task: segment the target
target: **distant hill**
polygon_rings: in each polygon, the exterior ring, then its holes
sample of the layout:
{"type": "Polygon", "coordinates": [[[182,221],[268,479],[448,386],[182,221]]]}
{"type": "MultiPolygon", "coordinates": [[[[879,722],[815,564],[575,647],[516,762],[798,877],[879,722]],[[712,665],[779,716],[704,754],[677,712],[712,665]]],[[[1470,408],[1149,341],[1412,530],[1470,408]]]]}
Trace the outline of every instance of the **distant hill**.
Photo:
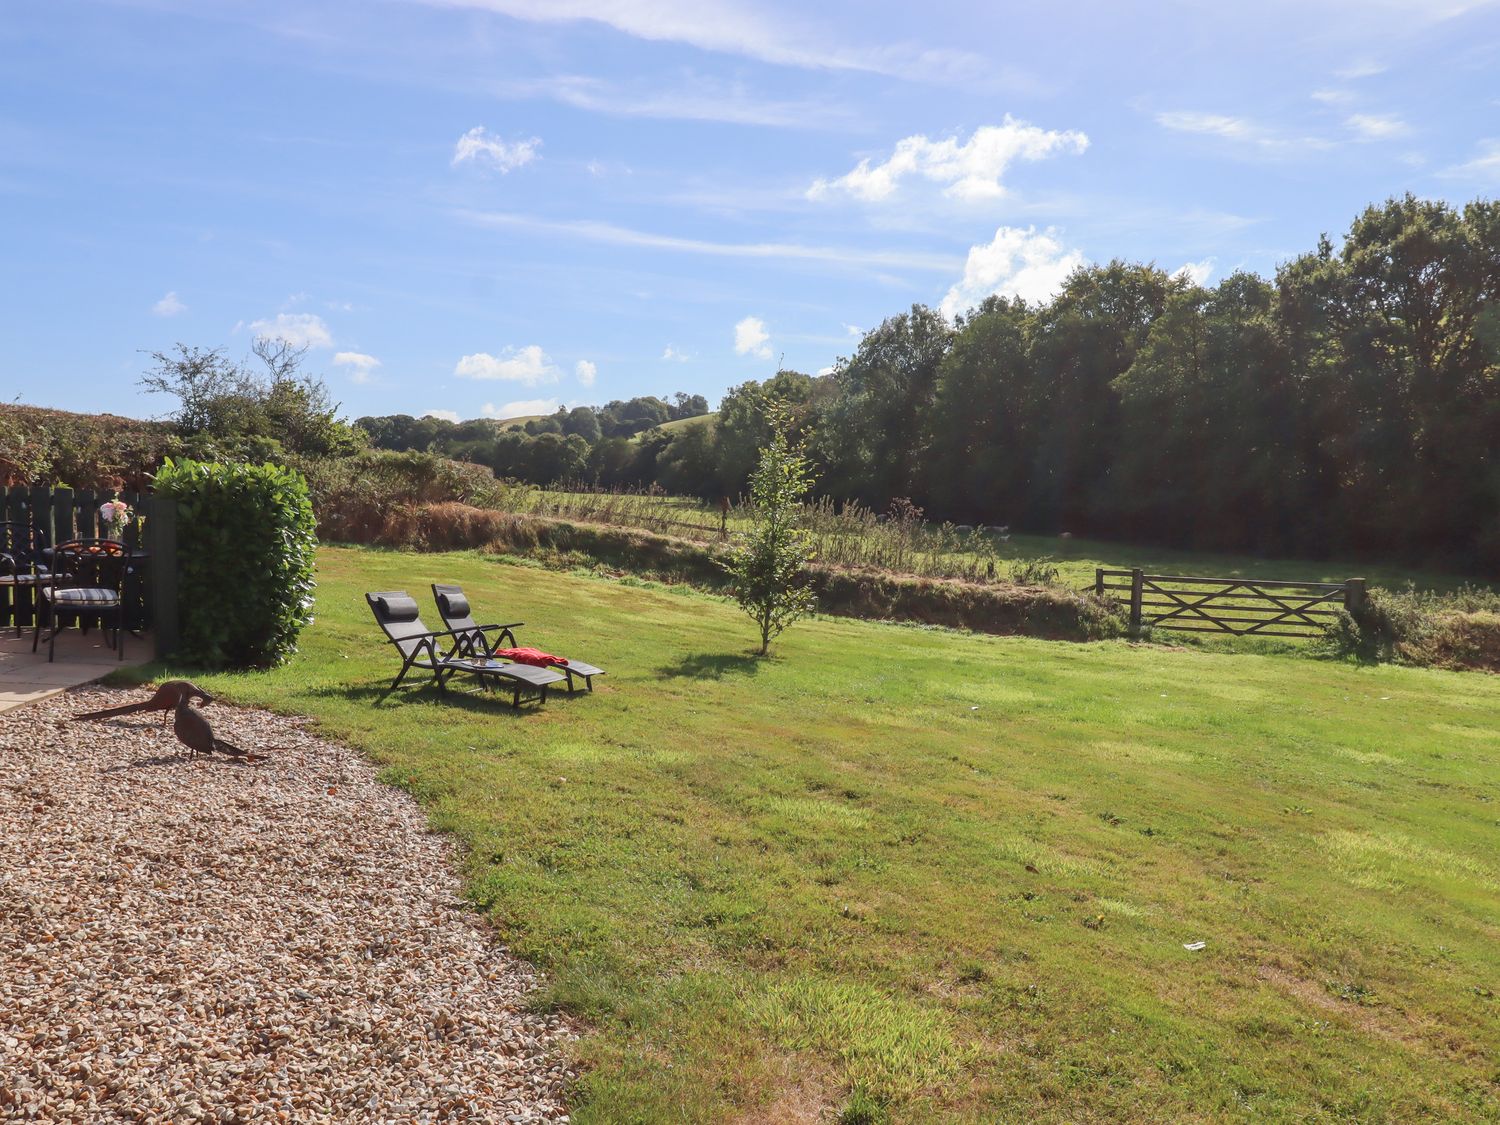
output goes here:
{"type": "Polygon", "coordinates": [[[503,419],[495,420],[495,428],[502,431],[522,429],[529,421],[536,421],[553,416],[549,414],[532,414],[503,419]]]}
{"type": "Polygon", "coordinates": [[[707,414],[669,421],[656,428],[665,432],[674,432],[702,426],[716,426],[717,412],[711,412],[707,414]]]}

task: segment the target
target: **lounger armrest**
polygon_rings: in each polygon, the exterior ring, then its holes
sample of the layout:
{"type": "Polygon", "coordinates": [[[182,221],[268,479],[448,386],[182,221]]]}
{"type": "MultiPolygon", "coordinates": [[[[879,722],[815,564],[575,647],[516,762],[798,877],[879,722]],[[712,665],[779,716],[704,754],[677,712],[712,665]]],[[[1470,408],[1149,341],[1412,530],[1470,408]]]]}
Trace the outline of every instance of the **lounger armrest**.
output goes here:
{"type": "Polygon", "coordinates": [[[413,640],[428,640],[446,636],[454,636],[458,634],[453,630],[435,630],[419,633],[415,633],[399,638],[387,636],[388,643],[396,644],[413,640]]]}

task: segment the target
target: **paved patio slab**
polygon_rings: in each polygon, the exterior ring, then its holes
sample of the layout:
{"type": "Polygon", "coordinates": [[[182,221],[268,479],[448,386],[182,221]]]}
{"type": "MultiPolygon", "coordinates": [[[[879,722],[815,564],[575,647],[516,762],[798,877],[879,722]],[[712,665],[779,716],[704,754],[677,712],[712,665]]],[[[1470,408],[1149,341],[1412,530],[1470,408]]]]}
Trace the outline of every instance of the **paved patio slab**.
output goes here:
{"type": "Polygon", "coordinates": [[[28,629],[18,638],[13,628],[0,629],[0,713],[55,695],[69,688],[97,680],[115,671],[149,662],[154,655],[154,643],[150,637],[125,636],[125,661],[120,661],[96,629],[85,635],[74,629],[64,630],[57,638],[55,661],[48,663],[45,639],[35,654],[31,651],[32,637],[28,629]]]}

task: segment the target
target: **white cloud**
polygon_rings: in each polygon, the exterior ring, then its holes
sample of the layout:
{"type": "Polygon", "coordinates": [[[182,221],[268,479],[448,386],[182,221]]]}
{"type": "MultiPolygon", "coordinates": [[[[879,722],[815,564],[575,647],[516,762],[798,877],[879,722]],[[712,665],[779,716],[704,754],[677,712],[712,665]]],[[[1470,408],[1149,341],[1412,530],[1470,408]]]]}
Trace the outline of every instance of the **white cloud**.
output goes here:
{"type": "Polygon", "coordinates": [[[835,366],[830,365],[819,369],[817,373],[818,377],[823,377],[833,374],[836,370],[835,366]]]}
{"type": "Polygon", "coordinates": [[[460,415],[456,412],[451,410],[430,410],[423,413],[422,417],[430,417],[444,420],[455,423],[461,421],[460,415]]]}
{"type": "Polygon", "coordinates": [[[519,382],[529,386],[558,381],[561,373],[557,367],[538,345],[529,345],[518,349],[509,347],[498,357],[485,352],[462,356],[453,371],[457,377],[484,380],[499,380],[519,382]]]}
{"type": "Polygon", "coordinates": [[[1182,278],[1199,287],[1207,285],[1214,271],[1215,260],[1211,257],[1198,262],[1189,262],[1182,265],[1171,275],[1175,278],[1182,278]]]}
{"type": "Polygon", "coordinates": [[[921,134],[899,140],[891,157],[874,166],[867,157],[852,170],[835,180],[817,179],[806,192],[808,198],[816,200],[844,194],[872,203],[890,198],[904,178],[916,176],[944,185],[944,195],[966,200],[996,199],[1006,194],[1001,180],[1009,165],[1018,160],[1036,161],[1060,152],[1082,153],[1090,142],[1085,134],[1075,131],[1045,130],[1006,115],[1002,125],[980,126],[965,143],[950,137],[936,142],[921,134]]]}
{"type": "Polygon", "coordinates": [[[703,50],[735,54],[770,63],[814,69],[861,71],[928,80],[956,81],[993,86],[998,81],[1017,84],[1026,80],[971,52],[949,49],[927,49],[902,46],[861,47],[841,41],[838,36],[782,13],[763,13],[731,0],[427,0],[431,4],[483,9],[523,20],[546,22],[594,21],[634,37],[652,41],[685,43],[703,50]]]}
{"type": "Polygon", "coordinates": [[[1392,115],[1354,114],[1346,119],[1346,124],[1363,140],[1382,140],[1398,138],[1408,135],[1411,131],[1410,126],[1399,118],[1392,115]]]}
{"type": "Polygon", "coordinates": [[[1500,140],[1489,139],[1479,143],[1477,156],[1467,162],[1444,169],[1440,174],[1445,178],[1464,179],[1478,179],[1500,184],[1500,140]]]}
{"type": "Polygon", "coordinates": [[[582,386],[588,387],[594,385],[597,374],[597,367],[594,362],[587,360],[579,360],[575,365],[575,374],[578,381],[582,386]]]}
{"type": "Polygon", "coordinates": [[[542,142],[537,138],[507,142],[501,137],[489,134],[483,126],[476,126],[460,137],[455,147],[451,163],[456,166],[467,161],[489,166],[503,174],[532,162],[542,142]]]}
{"type": "Polygon", "coordinates": [[[971,247],[961,280],[949,289],[940,306],[942,313],[951,320],[977,305],[986,297],[997,294],[1035,301],[1045,300],[1061,288],[1068,275],[1084,264],[1084,256],[1077,250],[1065,250],[1052,230],[1039,233],[1033,228],[1000,227],[991,243],[971,247]]]}
{"type": "Polygon", "coordinates": [[[664,348],[661,359],[682,363],[689,362],[693,357],[692,355],[679,351],[673,345],[669,344],[664,348]]]}
{"type": "Polygon", "coordinates": [[[770,358],[771,350],[768,345],[769,335],[763,320],[754,316],[748,316],[734,325],[734,351],[740,355],[751,355],[764,359],[770,358]]]}
{"type": "Polygon", "coordinates": [[[351,383],[364,384],[371,381],[373,369],[381,366],[381,362],[374,356],[362,353],[345,351],[336,353],[332,360],[333,365],[353,368],[350,375],[351,383]]]}
{"type": "Polygon", "coordinates": [[[481,413],[484,417],[503,420],[534,415],[547,415],[555,413],[561,403],[556,399],[533,399],[509,402],[498,406],[491,403],[484,404],[481,409],[481,413]]]}
{"type": "Polygon", "coordinates": [[[294,346],[331,347],[334,341],[326,324],[319,315],[311,314],[280,313],[272,320],[262,319],[250,322],[248,328],[258,336],[281,339],[294,346]]]}
{"type": "Polygon", "coordinates": [[[848,336],[852,338],[861,338],[864,334],[864,330],[856,325],[846,323],[842,325],[848,336]]]}
{"type": "Polygon", "coordinates": [[[1328,148],[1332,145],[1325,139],[1308,136],[1292,136],[1245,117],[1193,111],[1163,111],[1155,115],[1156,122],[1163,127],[1176,131],[1216,137],[1269,154],[1328,148]]]}
{"type": "Polygon", "coordinates": [[[776,259],[825,262],[834,265],[916,270],[950,273],[960,266],[959,260],[951,255],[916,252],[851,249],[782,243],[719,243],[639,231],[593,220],[556,221],[520,214],[461,210],[454,213],[460,218],[480,226],[509,229],[516,228],[566,235],[606,244],[738,258],[776,259]]]}
{"type": "Polygon", "coordinates": [[[171,317],[186,311],[187,307],[179,298],[175,291],[169,291],[159,300],[152,305],[152,314],[163,317],[171,317]]]}

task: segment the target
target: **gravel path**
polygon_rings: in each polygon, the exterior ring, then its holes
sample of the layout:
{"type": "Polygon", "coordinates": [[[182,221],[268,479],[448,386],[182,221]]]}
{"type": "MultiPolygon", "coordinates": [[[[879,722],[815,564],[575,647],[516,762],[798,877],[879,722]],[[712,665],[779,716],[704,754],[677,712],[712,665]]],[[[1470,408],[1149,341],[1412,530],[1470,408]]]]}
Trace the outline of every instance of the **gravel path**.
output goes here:
{"type": "Polygon", "coordinates": [[[158,716],[134,715],[101,722],[68,724],[71,714],[144,698],[143,690],[80,689],[0,716],[0,1120],[76,1121],[519,1122],[567,1120],[560,1093],[570,1074],[556,1050],[571,1033],[557,1018],[521,1010],[536,973],[503,950],[458,897],[451,844],[426,830],[423,814],[407,796],[380,783],[362,758],[310,735],[294,720],[217,704],[205,712],[222,738],[271,755],[259,764],[188,759],[158,716]]]}

